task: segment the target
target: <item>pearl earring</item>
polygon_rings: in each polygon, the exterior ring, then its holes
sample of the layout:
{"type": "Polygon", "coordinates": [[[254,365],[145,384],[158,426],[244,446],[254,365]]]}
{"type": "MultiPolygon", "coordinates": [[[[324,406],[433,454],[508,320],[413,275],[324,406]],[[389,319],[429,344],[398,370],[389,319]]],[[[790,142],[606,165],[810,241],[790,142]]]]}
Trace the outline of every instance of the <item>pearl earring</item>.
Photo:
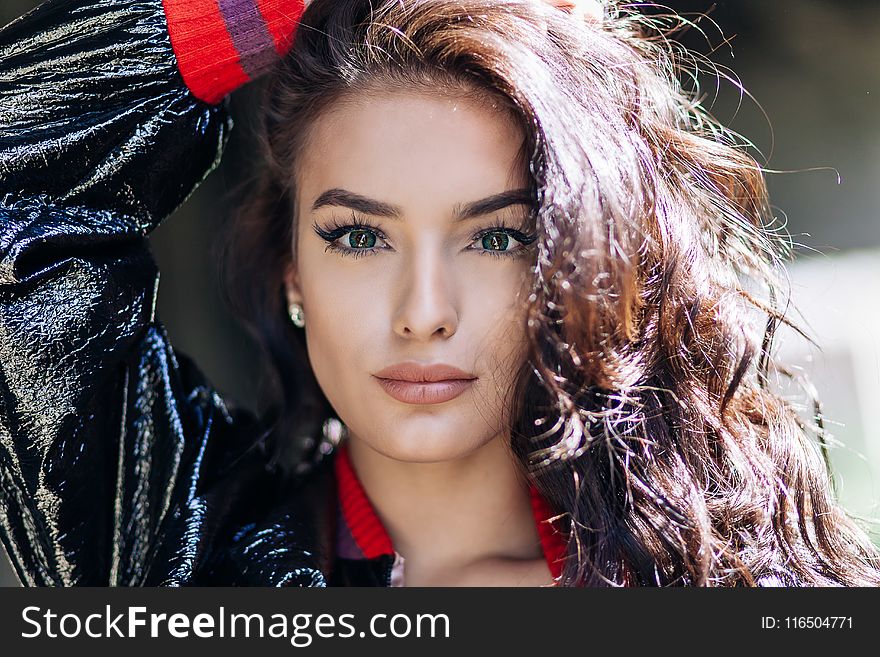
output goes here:
{"type": "Polygon", "coordinates": [[[303,328],[305,323],[304,318],[304,314],[302,306],[299,303],[293,302],[288,307],[290,317],[293,324],[299,328],[303,328]]]}

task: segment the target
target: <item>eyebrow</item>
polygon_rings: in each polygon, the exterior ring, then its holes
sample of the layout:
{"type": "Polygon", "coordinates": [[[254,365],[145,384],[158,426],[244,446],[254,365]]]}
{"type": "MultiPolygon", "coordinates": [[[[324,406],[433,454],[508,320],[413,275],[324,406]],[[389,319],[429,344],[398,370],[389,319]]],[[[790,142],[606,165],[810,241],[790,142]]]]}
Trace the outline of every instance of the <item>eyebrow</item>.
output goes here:
{"type": "MultiPolygon", "coordinates": [[[[312,212],[324,206],[334,206],[347,207],[365,214],[383,217],[394,220],[402,220],[404,214],[399,207],[340,188],[333,188],[322,193],[315,201],[312,206],[312,212]]],[[[456,204],[454,211],[454,221],[462,221],[494,212],[512,205],[523,204],[529,206],[534,205],[530,190],[523,188],[505,191],[464,205],[456,204]]]]}

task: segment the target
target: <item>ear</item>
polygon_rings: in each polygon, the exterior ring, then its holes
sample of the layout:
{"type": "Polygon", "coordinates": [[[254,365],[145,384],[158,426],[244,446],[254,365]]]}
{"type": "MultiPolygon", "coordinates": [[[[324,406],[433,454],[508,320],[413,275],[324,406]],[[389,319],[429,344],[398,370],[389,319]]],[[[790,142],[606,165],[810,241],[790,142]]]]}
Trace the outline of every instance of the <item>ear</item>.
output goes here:
{"type": "Polygon", "coordinates": [[[302,304],[302,295],[299,283],[298,273],[296,269],[295,265],[292,261],[285,269],[284,278],[285,295],[287,304],[289,305],[294,302],[302,304]]]}

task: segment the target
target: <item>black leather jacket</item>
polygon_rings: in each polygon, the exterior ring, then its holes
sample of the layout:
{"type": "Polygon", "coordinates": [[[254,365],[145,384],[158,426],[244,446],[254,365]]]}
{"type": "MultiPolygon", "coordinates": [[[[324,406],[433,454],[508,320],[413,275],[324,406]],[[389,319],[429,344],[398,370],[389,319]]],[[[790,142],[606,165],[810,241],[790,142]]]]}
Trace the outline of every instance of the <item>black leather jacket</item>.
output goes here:
{"type": "Polygon", "coordinates": [[[232,124],[224,101],[213,103],[198,99],[180,76],[161,0],[52,0],[0,31],[0,536],[21,581],[28,585],[388,585],[392,563],[388,557],[335,567],[331,554],[336,502],[331,455],[311,463],[302,477],[285,478],[266,469],[267,456],[255,417],[223,400],[188,357],[173,350],[155,312],[158,272],[145,236],[180,205],[218,161],[232,124]]]}

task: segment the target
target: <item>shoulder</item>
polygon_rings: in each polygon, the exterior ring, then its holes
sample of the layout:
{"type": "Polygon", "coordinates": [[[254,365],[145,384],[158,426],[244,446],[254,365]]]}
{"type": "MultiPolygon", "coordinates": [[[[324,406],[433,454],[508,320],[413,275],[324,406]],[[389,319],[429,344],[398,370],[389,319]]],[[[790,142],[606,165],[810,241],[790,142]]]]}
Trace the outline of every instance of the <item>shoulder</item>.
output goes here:
{"type": "Polygon", "coordinates": [[[267,586],[326,586],[334,544],[336,511],[335,482],[331,458],[315,462],[295,476],[268,467],[265,454],[255,453],[245,457],[219,478],[206,494],[216,508],[222,504],[224,510],[200,572],[198,585],[267,586]]]}
{"type": "Polygon", "coordinates": [[[270,433],[266,423],[245,408],[221,396],[208,383],[195,363],[186,355],[177,353],[177,384],[186,401],[181,410],[182,431],[191,438],[195,452],[181,468],[183,474],[162,530],[160,546],[150,564],[146,585],[176,586],[195,585],[256,586],[324,586],[329,562],[335,516],[335,482],[331,459],[316,449],[311,457],[290,471],[273,466],[270,433]]]}

